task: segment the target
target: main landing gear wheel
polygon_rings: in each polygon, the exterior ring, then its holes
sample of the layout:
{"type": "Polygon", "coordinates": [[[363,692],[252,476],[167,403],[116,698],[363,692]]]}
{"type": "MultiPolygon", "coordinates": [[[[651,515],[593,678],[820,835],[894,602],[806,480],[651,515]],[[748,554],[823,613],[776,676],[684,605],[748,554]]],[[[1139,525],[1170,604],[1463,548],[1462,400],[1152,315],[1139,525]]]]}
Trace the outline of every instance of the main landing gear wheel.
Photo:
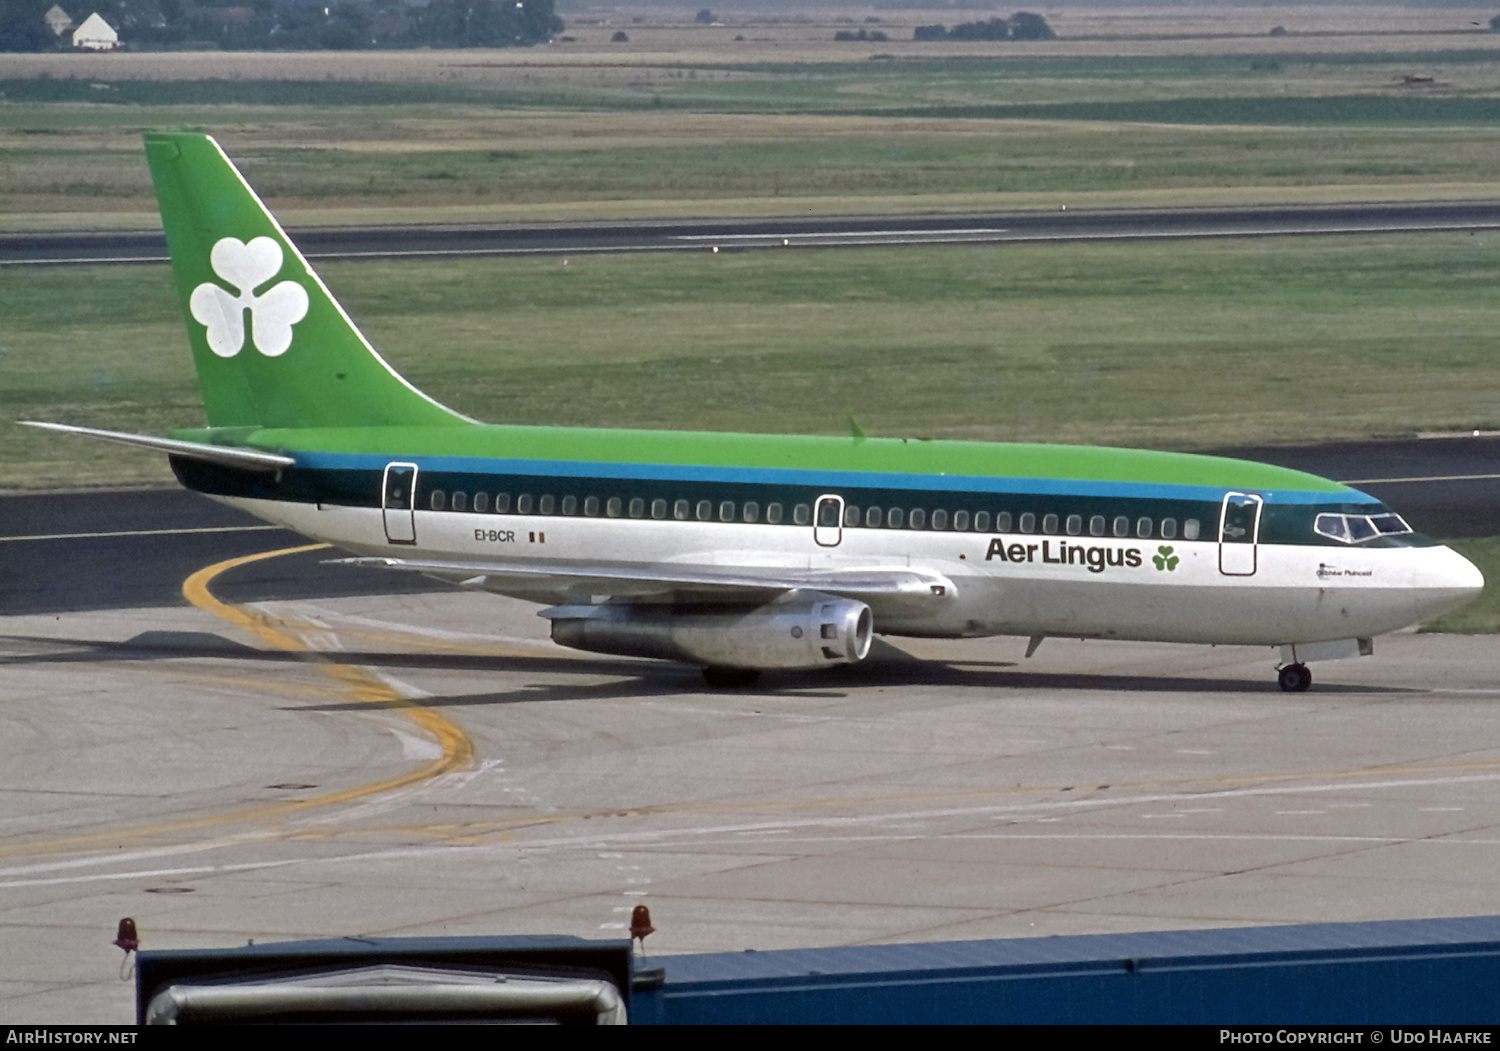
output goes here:
{"type": "Polygon", "coordinates": [[[1305,692],[1311,684],[1312,680],[1311,672],[1305,664],[1295,663],[1283,667],[1279,670],[1278,677],[1280,688],[1286,692],[1305,692]]]}
{"type": "Polygon", "coordinates": [[[760,678],[759,670],[716,667],[704,667],[702,671],[703,678],[709,687],[716,689],[736,689],[750,687],[760,678]]]}

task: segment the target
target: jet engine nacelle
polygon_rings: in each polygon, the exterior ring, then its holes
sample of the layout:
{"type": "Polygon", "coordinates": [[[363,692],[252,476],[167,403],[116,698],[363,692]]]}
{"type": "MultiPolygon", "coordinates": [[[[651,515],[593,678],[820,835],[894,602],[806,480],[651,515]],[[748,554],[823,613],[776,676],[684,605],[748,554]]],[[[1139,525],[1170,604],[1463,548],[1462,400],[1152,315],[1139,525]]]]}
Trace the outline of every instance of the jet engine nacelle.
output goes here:
{"type": "Polygon", "coordinates": [[[711,667],[745,669],[806,669],[857,662],[868,654],[873,634],[871,609],[863,602],[809,591],[791,591],[769,604],[726,607],[722,605],[637,605],[610,603],[588,606],[558,606],[541,613],[552,621],[551,638],[562,646],[594,652],[676,660],[711,667]]]}

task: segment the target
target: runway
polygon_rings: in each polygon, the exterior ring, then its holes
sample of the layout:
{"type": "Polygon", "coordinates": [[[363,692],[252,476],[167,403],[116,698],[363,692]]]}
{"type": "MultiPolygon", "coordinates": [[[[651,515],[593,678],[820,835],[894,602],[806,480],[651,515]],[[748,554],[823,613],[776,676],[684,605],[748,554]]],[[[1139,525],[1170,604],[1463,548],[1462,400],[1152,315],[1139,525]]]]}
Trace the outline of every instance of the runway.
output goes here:
{"type": "MultiPolygon", "coordinates": [[[[0,499],[0,666],[0,916],[11,948],[0,965],[0,1016],[11,1022],[129,1022],[133,998],[111,939],[120,916],[136,918],[146,947],[161,949],[323,936],[538,933],[620,937],[635,903],[652,908],[652,954],[1255,924],[1484,914],[1500,911],[1492,874],[1500,860],[1500,729],[1491,715],[1500,690],[1493,639],[1405,634],[1379,639],[1375,657],[1320,665],[1314,691],[1288,696],[1275,688],[1270,651],[1050,640],[1028,661],[1020,639],[883,644],[870,661],[837,674],[771,676],[756,690],[710,694],[692,668],[576,653],[553,646],[533,606],[481,594],[408,591],[386,576],[321,565],[327,554],[187,493],[47,494],[0,499]]],[[[1493,462],[1496,438],[1330,452],[1353,464],[1454,473],[1493,462]]],[[[1488,495],[1464,505],[1493,522],[1488,495]]]]}
{"type": "MultiPolygon", "coordinates": [[[[1120,240],[1463,231],[1500,228],[1500,201],[1186,209],[1074,210],[903,216],[673,222],[409,225],[360,228],[310,227],[287,231],[309,259],[420,259],[672,251],[727,251],[963,243],[1034,243],[1079,240],[1120,240]]],[[[165,241],[159,232],[96,232],[0,235],[0,266],[127,264],[166,262],[165,241]]]]}

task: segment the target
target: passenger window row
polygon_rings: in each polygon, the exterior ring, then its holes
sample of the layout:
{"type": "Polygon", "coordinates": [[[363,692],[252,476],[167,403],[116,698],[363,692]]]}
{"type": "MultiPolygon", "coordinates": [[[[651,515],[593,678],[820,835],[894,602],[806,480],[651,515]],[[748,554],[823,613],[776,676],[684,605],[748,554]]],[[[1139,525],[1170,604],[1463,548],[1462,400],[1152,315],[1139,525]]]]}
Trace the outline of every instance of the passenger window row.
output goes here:
{"type": "MultiPolygon", "coordinates": [[[[455,491],[449,496],[443,489],[433,489],[428,504],[435,511],[464,511],[506,513],[575,516],[621,518],[641,519],[649,517],[656,520],[736,522],[756,523],[762,520],[762,507],[756,500],[746,502],[678,499],[672,502],[660,497],[649,502],[639,497],[634,498],[585,496],[582,500],[572,495],[557,498],[550,494],[538,496],[524,493],[515,497],[513,507],[510,493],[496,493],[492,503],[488,493],[474,493],[471,499],[464,491],[455,491]]],[[[777,501],[764,506],[764,522],[779,525],[784,519],[784,506],[777,501]]],[[[810,520],[810,507],[802,503],[792,510],[795,524],[806,525],[810,520]]]]}
{"type": "MultiPolygon", "coordinates": [[[[492,500],[489,494],[433,489],[428,502],[433,511],[533,514],[597,517],[709,522],[731,522],[780,524],[785,521],[785,507],[778,501],[763,506],[757,501],[657,499],[588,496],[584,497],[522,494],[497,493],[492,500]]],[[[1040,517],[1030,511],[1015,516],[1007,511],[993,515],[993,532],[1037,533],[1075,536],[1176,539],[1179,522],[1174,518],[1139,517],[1071,514],[1064,519],[1052,512],[1040,517]]],[[[991,512],[946,509],[861,507],[846,503],[842,523],[846,527],[991,532],[991,512]]],[[[811,505],[801,502],[792,507],[791,524],[805,526],[811,522],[811,505]]],[[[1198,540],[1201,528],[1198,519],[1186,519],[1180,532],[1184,540],[1198,540]]],[[[819,523],[825,526],[836,526],[836,510],[831,521],[819,523]]],[[[836,504],[824,502],[825,511],[836,508],[836,504]]]]}
{"type": "MultiPolygon", "coordinates": [[[[856,505],[846,504],[842,523],[848,528],[854,526],[923,529],[940,530],[991,532],[991,514],[987,511],[956,510],[951,513],[945,509],[913,509],[869,507],[862,509],[856,505]]],[[[1159,523],[1150,517],[1142,517],[1093,515],[1087,521],[1087,532],[1091,537],[1125,537],[1175,539],[1179,533],[1176,518],[1162,518],[1159,523]]],[[[1000,512],[994,516],[994,533],[1037,533],[1038,519],[1033,512],[1025,512],[1014,518],[1011,512],[1000,512]]],[[[1060,529],[1070,536],[1084,535],[1085,518],[1078,514],[1068,515],[1064,521],[1055,512],[1041,516],[1040,533],[1058,534],[1060,529]]],[[[1188,519],[1182,526],[1183,539],[1194,540],[1198,538],[1201,527],[1198,519],[1188,519]]]]}

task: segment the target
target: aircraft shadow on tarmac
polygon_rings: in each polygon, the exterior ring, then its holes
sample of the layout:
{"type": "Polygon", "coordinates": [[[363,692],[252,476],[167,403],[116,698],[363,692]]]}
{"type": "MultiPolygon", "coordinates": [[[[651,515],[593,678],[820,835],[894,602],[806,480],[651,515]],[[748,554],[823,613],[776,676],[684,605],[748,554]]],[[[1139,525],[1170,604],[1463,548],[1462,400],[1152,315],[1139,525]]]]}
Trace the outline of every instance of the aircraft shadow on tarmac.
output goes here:
{"type": "MultiPolygon", "coordinates": [[[[818,673],[816,684],[810,675],[765,676],[752,688],[721,691],[725,696],[774,699],[783,697],[841,699],[850,698],[855,688],[908,685],[918,682],[926,686],[940,685],[975,690],[1051,690],[1088,692],[1246,695],[1252,694],[1284,696],[1274,681],[1237,679],[1169,678],[1069,673],[1009,673],[970,669],[928,661],[918,665],[926,674],[917,675],[905,668],[892,669],[873,666],[857,677],[834,670],[818,673]]],[[[416,707],[439,709],[564,701],[645,698],[674,694],[700,696],[708,692],[695,671],[679,667],[650,669],[645,675],[639,665],[611,672],[604,667],[588,669],[603,674],[621,673],[625,680],[586,684],[533,684],[507,691],[446,696],[428,696],[407,704],[398,702],[382,705],[389,708],[416,707]]],[[[1406,688],[1329,684],[1316,687],[1319,693],[1331,695],[1416,694],[1423,691],[1406,688]]],[[[577,661],[526,660],[537,671],[578,672],[577,661]]],[[[358,711],[368,703],[353,702],[295,707],[302,711],[358,711]]],[[[507,660],[507,671],[521,670],[507,660]]]]}
{"type": "MultiPolygon", "coordinates": [[[[695,669],[679,664],[625,659],[442,653],[323,652],[262,650],[206,632],[147,631],[122,642],[50,637],[5,636],[0,641],[40,648],[44,651],[0,657],[0,666],[208,658],[283,664],[324,664],[458,672],[606,676],[611,682],[530,684],[511,690],[425,697],[408,703],[394,702],[376,706],[448,708],[575,700],[600,700],[709,692],[695,669]]],[[[752,687],[723,692],[728,696],[757,697],[845,698],[854,690],[918,685],[1001,691],[1036,690],[1174,694],[1281,694],[1273,678],[1217,678],[1076,672],[1020,671],[1018,663],[1001,661],[916,659],[884,644],[864,662],[816,672],[768,672],[752,687]]],[[[1407,687],[1319,683],[1314,689],[1321,695],[1412,695],[1423,691],[1407,687]]],[[[297,706],[293,710],[333,711],[369,709],[371,701],[297,706]]]]}
{"type": "MultiPolygon", "coordinates": [[[[663,662],[518,655],[394,653],[339,651],[336,655],[322,652],[261,650],[211,633],[148,631],[122,642],[48,637],[8,636],[11,641],[49,646],[51,652],[0,658],[0,665],[212,658],[287,664],[328,664],[396,669],[617,676],[629,682],[532,686],[513,691],[422,698],[410,706],[442,707],[707,692],[695,669],[663,662]]],[[[1230,694],[1280,692],[1269,678],[1239,679],[1061,672],[1007,671],[1018,666],[1015,662],[915,659],[887,646],[886,651],[862,663],[818,672],[766,672],[755,686],[724,693],[737,696],[845,697],[848,689],[917,684],[969,688],[1082,690],[1087,691],[1230,694]]],[[[1319,694],[1410,694],[1422,692],[1408,687],[1318,684],[1319,694]]],[[[304,707],[300,710],[360,710],[368,702],[304,707]]]]}
{"type": "Polygon", "coordinates": [[[43,651],[13,656],[0,654],[0,665],[175,659],[188,658],[225,658],[251,660],[267,658],[294,659],[307,655],[259,650],[212,633],[164,631],[146,631],[122,642],[46,636],[0,636],[0,643],[22,644],[39,648],[43,651]]]}

